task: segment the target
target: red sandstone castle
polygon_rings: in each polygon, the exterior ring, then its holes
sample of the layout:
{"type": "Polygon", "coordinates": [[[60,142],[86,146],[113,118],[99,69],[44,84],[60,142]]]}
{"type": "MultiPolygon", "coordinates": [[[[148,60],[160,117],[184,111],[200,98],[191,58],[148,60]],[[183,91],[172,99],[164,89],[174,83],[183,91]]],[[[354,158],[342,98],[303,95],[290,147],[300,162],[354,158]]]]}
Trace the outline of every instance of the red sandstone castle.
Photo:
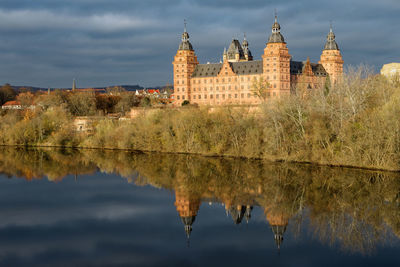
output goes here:
{"type": "Polygon", "coordinates": [[[272,33],[267,43],[261,60],[254,60],[249,48],[249,44],[245,37],[241,45],[238,40],[232,40],[228,50],[223,53],[223,62],[214,64],[199,64],[198,60],[192,45],[189,41],[189,35],[185,28],[180,45],[173,61],[174,73],[174,105],[179,106],[186,100],[193,104],[208,105],[247,104],[260,104],[262,99],[256,95],[254,85],[263,81],[267,89],[266,96],[273,98],[290,94],[294,88],[302,87],[310,89],[323,87],[327,82],[334,83],[339,79],[343,72],[343,60],[331,27],[323,52],[318,63],[310,63],[309,58],[306,62],[293,61],[280,30],[280,26],[275,15],[275,21],[272,27],[272,33]]]}

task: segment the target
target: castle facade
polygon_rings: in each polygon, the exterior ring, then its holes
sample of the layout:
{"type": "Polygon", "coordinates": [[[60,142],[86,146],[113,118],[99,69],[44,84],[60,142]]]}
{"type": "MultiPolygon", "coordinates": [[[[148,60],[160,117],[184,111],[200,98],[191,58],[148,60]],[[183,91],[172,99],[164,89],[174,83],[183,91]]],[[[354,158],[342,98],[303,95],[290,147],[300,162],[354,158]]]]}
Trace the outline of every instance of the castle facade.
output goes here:
{"type": "Polygon", "coordinates": [[[241,45],[238,40],[232,40],[228,50],[223,52],[223,62],[210,64],[199,64],[193,47],[189,40],[189,35],[185,27],[181,42],[173,62],[174,87],[173,102],[175,106],[179,106],[186,100],[193,104],[206,105],[227,105],[231,104],[248,105],[260,104],[263,100],[256,92],[256,84],[262,85],[265,98],[275,98],[290,94],[294,88],[303,87],[308,89],[321,88],[328,82],[336,83],[343,73],[343,60],[333,32],[331,28],[324,48],[318,63],[311,63],[308,58],[306,61],[293,61],[281,32],[281,28],[275,16],[275,21],[272,27],[272,31],[265,48],[261,60],[254,60],[249,48],[249,44],[245,37],[241,45]]]}

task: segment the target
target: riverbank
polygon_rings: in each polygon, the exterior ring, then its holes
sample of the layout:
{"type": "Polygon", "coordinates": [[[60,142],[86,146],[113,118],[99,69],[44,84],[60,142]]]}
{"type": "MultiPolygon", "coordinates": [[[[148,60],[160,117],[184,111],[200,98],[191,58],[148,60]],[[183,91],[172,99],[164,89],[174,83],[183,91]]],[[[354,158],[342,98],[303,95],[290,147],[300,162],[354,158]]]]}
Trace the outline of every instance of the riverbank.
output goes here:
{"type": "Polygon", "coordinates": [[[73,124],[74,117],[60,105],[45,110],[29,111],[21,116],[11,111],[0,117],[0,144],[4,145],[115,149],[172,153],[183,153],[204,155],[262,159],[272,161],[299,162],[333,166],[357,167],[366,169],[400,171],[400,86],[380,76],[366,75],[361,71],[346,77],[342,83],[326,90],[300,91],[286,98],[271,100],[260,106],[256,112],[247,108],[229,107],[213,108],[211,113],[209,107],[154,110],[130,120],[115,120],[106,118],[98,120],[93,124],[93,130],[89,133],[77,131],[73,124]]]}

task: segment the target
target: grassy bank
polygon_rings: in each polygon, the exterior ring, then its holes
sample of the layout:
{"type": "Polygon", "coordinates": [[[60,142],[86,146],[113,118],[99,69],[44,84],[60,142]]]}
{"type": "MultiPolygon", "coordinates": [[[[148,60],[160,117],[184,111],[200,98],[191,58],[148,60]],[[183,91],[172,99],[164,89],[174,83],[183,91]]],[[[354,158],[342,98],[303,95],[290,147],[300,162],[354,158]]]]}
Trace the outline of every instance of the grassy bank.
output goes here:
{"type": "Polygon", "coordinates": [[[150,151],[190,153],[276,160],[307,162],[322,164],[342,165],[393,170],[400,170],[400,85],[380,76],[370,75],[363,67],[347,74],[342,83],[328,89],[305,91],[298,89],[296,93],[287,98],[269,101],[262,105],[257,112],[251,111],[247,108],[219,108],[212,112],[207,108],[197,108],[167,109],[150,112],[131,121],[117,121],[105,119],[98,122],[92,135],[81,134],[75,131],[72,123],[73,117],[62,105],[50,107],[46,110],[27,111],[22,114],[11,112],[4,114],[0,119],[0,144],[32,146],[39,145],[96,148],[111,148],[150,151]]]}

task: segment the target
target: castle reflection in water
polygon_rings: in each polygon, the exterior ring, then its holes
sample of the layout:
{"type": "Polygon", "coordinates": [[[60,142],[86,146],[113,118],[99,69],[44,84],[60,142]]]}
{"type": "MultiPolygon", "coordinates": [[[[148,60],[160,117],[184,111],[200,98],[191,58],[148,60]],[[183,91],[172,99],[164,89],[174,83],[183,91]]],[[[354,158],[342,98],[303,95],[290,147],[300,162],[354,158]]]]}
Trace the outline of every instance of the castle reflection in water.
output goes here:
{"type": "Polygon", "coordinates": [[[289,223],[295,229],[299,229],[306,219],[312,233],[322,241],[333,244],[338,243],[343,249],[367,253],[386,240],[388,236],[400,237],[400,174],[305,165],[275,164],[259,161],[179,155],[143,154],[126,152],[87,150],[72,151],[58,150],[20,150],[5,148],[0,150],[0,172],[10,177],[29,179],[41,179],[46,176],[49,181],[57,182],[69,175],[79,179],[79,175],[99,172],[114,173],[126,178],[128,182],[140,186],[146,185],[171,191],[175,196],[174,204],[183,224],[188,239],[196,224],[196,217],[201,215],[199,211],[202,202],[223,203],[227,214],[232,218],[234,224],[242,224],[250,221],[255,207],[260,207],[271,229],[276,245],[280,249],[289,223]]]}
{"type": "MultiPolygon", "coordinates": [[[[198,213],[202,200],[201,196],[192,195],[186,191],[183,185],[180,185],[175,192],[175,205],[183,224],[188,240],[192,231],[192,227],[198,213]]],[[[282,200],[283,196],[278,196],[278,201],[273,204],[268,205],[263,209],[266,216],[266,219],[271,227],[277,247],[280,249],[286,229],[289,222],[290,215],[279,207],[279,202],[282,200]]],[[[254,200],[250,200],[245,203],[236,203],[230,196],[225,196],[224,203],[226,214],[231,216],[233,222],[237,225],[242,223],[243,219],[245,219],[247,224],[251,218],[251,214],[253,207],[258,204],[254,200]]]]}

